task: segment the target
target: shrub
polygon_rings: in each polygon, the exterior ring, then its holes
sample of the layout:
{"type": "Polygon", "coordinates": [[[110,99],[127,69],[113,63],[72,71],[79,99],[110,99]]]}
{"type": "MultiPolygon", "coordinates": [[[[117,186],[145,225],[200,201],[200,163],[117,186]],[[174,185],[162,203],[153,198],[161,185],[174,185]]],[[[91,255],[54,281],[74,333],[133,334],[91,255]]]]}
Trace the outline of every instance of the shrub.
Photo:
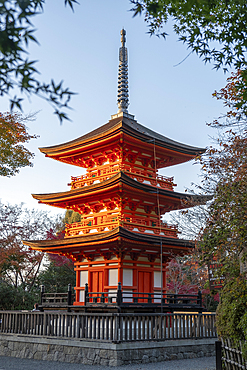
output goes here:
{"type": "Polygon", "coordinates": [[[228,338],[232,339],[234,344],[238,344],[240,340],[242,342],[243,356],[247,360],[247,295],[247,283],[246,278],[243,274],[226,282],[221,294],[221,299],[216,312],[216,324],[218,335],[224,339],[228,338]]]}

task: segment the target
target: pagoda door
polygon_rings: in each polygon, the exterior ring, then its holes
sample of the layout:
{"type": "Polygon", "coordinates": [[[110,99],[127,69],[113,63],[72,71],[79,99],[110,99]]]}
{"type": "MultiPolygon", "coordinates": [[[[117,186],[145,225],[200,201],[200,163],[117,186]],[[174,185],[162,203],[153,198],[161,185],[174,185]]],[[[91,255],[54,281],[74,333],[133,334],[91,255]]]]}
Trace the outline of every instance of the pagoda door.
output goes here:
{"type": "Polygon", "coordinates": [[[91,292],[103,292],[103,271],[92,271],[90,275],[91,275],[91,292]]]}
{"type": "MultiPolygon", "coordinates": [[[[138,271],[138,292],[143,293],[151,293],[153,290],[151,286],[151,272],[138,271]]],[[[145,299],[139,299],[139,302],[146,302],[147,304],[147,300],[145,299]]],[[[148,295],[147,296],[148,298],[148,295]]]]}

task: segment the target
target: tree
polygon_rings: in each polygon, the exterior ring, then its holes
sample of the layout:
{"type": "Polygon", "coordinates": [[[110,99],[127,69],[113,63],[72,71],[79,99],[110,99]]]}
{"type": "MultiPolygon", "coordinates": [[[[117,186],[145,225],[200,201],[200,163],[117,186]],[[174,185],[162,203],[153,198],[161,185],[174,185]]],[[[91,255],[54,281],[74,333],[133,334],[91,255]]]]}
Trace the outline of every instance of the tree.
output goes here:
{"type": "Polygon", "coordinates": [[[221,300],[219,305],[217,309],[216,318],[217,333],[220,338],[228,339],[229,337],[233,341],[233,345],[238,348],[241,340],[241,344],[243,357],[246,361],[247,357],[247,291],[247,287],[246,276],[240,274],[240,276],[232,278],[225,285],[221,293],[221,300]]]}
{"type": "Polygon", "coordinates": [[[63,257],[56,255],[49,254],[48,258],[48,262],[45,266],[45,268],[39,275],[38,282],[39,280],[39,285],[44,285],[47,292],[56,292],[60,293],[67,292],[68,288],[68,284],[71,284],[73,288],[75,285],[75,277],[74,266],[73,262],[65,257],[63,257]]]}
{"type": "MultiPolygon", "coordinates": [[[[45,0],[2,0],[0,4],[0,95],[8,95],[17,89],[21,94],[25,93],[29,96],[34,94],[48,101],[54,107],[54,112],[58,117],[61,122],[68,117],[63,108],[68,108],[69,101],[74,93],[67,88],[63,88],[62,82],[56,83],[52,79],[50,83],[42,82],[36,77],[39,73],[35,66],[35,61],[26,58],[29,42],[38,42],[34,35],[35,30],[31,20],[38,14],[43,11],[45,0]]],[[[22,97],[16,95],[10,99],[10,109],[17,108],[21,110],[22,97]]],[[[75,0],[64,0],[65,5],[68,5],[73,11],[73,5],[78,2],[75,0]]]]}
{"type": "Polygon", "coordinates": [[[55,229],[60,222],[60,219],[49,217],[48,213],[25,209],[23,208],[23,204],[13,206],[8,204],[6,205],[0,202],[0,277],[7,283],[15,288],[19,287],[25,291],[30,292],[33,288],[38,275],[40,271],[41,265],[43,258],[43,253],[35,251],[30,248],[23,245],[22,240],[41,238],[44,235],[45,231],[51,228],[55,229]]]}
{"type": "Polygon", "coordinates": [[[72,210],[66,210],[64,221],[65,223],[70,224],[74,223],[75,222],[80,222],[81,220],[81,215],[79,213],[72,210]]]}
{"type": "Polygon", "coordinates": [[[35,135],[30,135],[27,130],[25,123],[33,119],[34,115],[23,116],[19,113],[11,113],[7,112],[5,113],[0,113],[0,176],[5,176],[9,177],[19,173],[21,167],[32,166],[31,160],[34,155],[28,149],[23,146],[23,143],[27,143],[31,139],[38,137],[35,135]]]}
{"type": "Polygon", "coordinates": [[[226,1],[216,0],[212,1],[204,0],[186,0],[133,0],[129,1],[134,5],[133,11],[135,15],[144,13],[145,19],[148,25],[150,34],[166,37],[167,35],[164,28],[168,21],[172,20],[175,33],[179,36],[179,40],[187,44],[188,48],[197,53],[206,62],[213,61],[216,68],[233,66],[237,69],[246,67],[246,59],[245,55],[247,44],[247,9],[245,0],[230,0],[226,1]]]}
{"type": "Polygon", "coordinates": [[[196,271],[195,267],[192,263],[188,263],[188,257],[186,262],[185,258],[177,257],[171,260],[167,265],[167,293],[184,294],[197,294],[199,288],[201,284],[198,272],[196,271]]]}
{"type": "Polygon", "coordinates": [[[129,0],[134,6],[132,9],[135,17],[138,14],[144,14],[144,18],[148,25],[150,35],[154,34],[166,38],[167,34],[164,29],[167,23],[172,21],[174,32],[178,35],[178,39],[187,45],[190,53],[195,52],[206,63],[211,61],[216,69],[222,68],[225,72],[230,68],[241,69],[242,101],[237,103],[245,107],[247,113],[247,63],[246,59],[247,39],[247,9],[245,0],[229,0],[225,1],[217,0],[212,1],[202,0],[129,0]]]}
{"type": "Polygon", "coordinates": [[[38,301],[39,297],[39,292],[35,290],[33,290],[30,292],[24,290],[20,287],[13,287],[11,284],[0,278],[0,310],[15,310],[32,309],[34,304],[34,302],[38,301]]]}
{"type": "Polygon", "coordinates": [[[215,258],[221,263],[222,267],[220,273],[224,275],[235,276],[239,274],[239,254],[244,251],[243,258],[246,258],[247,226],[247,195],[246,191],[247,181],[247,137],[229,130],[228,135],[227,142],[220,141],[218,149],[212,148],[208,151],[207,156],[202,159],[203,167],[205,173],[204,182],[205,186],[215,186],[215,193],[213,201],[209,208],[209,215],[204,229],[199,240],[200,247],[203,254],[203,260],[206,262],[215,258]]]}
{"type": "MultiPolygon", "coordinates": [[[[68,288],[68,284],[75,285],[75,278],[74,265],[72,261],[66,257],[58,254],[54,254],[48,253],[48,260],[45,265],[45,269],[39,274],[39,285],[44,285],[47,292],[56,292],[61,293],[66,292],[68,288]]],[[[78,217],[79,214],[73,211],[69,211],[67,210],[64,218],[62,227],[56,233],[53,229],[47,230],[47,239],[64,239],[64,222],[66,222],[68,217],[78,217]]]]}

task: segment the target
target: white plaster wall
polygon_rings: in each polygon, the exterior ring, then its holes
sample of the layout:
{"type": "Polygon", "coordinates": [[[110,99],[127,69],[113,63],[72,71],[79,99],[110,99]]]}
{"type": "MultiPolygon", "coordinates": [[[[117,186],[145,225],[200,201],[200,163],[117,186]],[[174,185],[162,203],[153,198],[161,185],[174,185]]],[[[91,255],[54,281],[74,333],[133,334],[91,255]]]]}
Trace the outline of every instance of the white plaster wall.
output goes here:
{"type": "Polygon", "coordinates": [[[84,287],[87,282],[88,284],[88,271],[80,271],[80,287],[84,287]]]}
{"type": "Polygon", "coordinates": [[[154,271],[154,287],[160,288],[161,286],[161,272],[158,271],[154,271]]]}
{"type": "Polygon", "coordinates": [[[79,294],[79,302],[84,302],[85,295],[84,291],[80,291],[79,294]]]}
{"type": "Polygon", "coordinates": [[[109,286],[116,286],[118,283],[118,269],[109,269],[109,286]]]}
{"type": "Polygon", "coordinates": [[[133,284],[133,270],[129,269],[123,269],[123,285],[132,286],[133,284]]]}

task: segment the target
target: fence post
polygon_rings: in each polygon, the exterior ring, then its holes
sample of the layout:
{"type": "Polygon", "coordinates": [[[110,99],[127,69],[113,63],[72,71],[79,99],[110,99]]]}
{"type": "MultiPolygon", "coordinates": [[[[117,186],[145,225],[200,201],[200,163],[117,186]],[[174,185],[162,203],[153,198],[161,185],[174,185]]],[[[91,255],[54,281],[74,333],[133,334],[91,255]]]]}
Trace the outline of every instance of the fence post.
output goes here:
{"type": "MultiPolygon", "coordinates": [[[[72,304],[72,288],[70,282],[68,285],[68,291],[67,302],[68,306],[71,306],[72,304]]],[[[68,312],[70,312],[70,307],[68,307],[68,312]]]]}
{"type": "Polygon", "coordinates": [[[198,290],[198,294],[197,305],[198,303],[201,308],[202,306],[202,294],[200,290],[198,290]]]}
{"type": "Polygon", "coordinates": [[[84,298],[84,303],[86,307],[88,300],[88,283],[85,283],[84,298]]]}
{"type": "Polygon", "coordinates": [[[222,370],[222,345],[221,341],[217,341],[215,342],[216,358],[216,370],[222,370]]]}
{"type": "Polygon", "coordinates": [[[118,283],[117,298],[117,305],[120,307],[122,303],[122,293],[121,282],[118,283]]]}
{"type": "MultiPolygon", "coordinates": [[[[42,285],[40,287],[40,303],[41,307],[43,303],[43,296],[45,292],[45,287],[46,286],[42,285]]],[[[43,308],[41,308],[42,310],[43,312],[43,308]]]]}

